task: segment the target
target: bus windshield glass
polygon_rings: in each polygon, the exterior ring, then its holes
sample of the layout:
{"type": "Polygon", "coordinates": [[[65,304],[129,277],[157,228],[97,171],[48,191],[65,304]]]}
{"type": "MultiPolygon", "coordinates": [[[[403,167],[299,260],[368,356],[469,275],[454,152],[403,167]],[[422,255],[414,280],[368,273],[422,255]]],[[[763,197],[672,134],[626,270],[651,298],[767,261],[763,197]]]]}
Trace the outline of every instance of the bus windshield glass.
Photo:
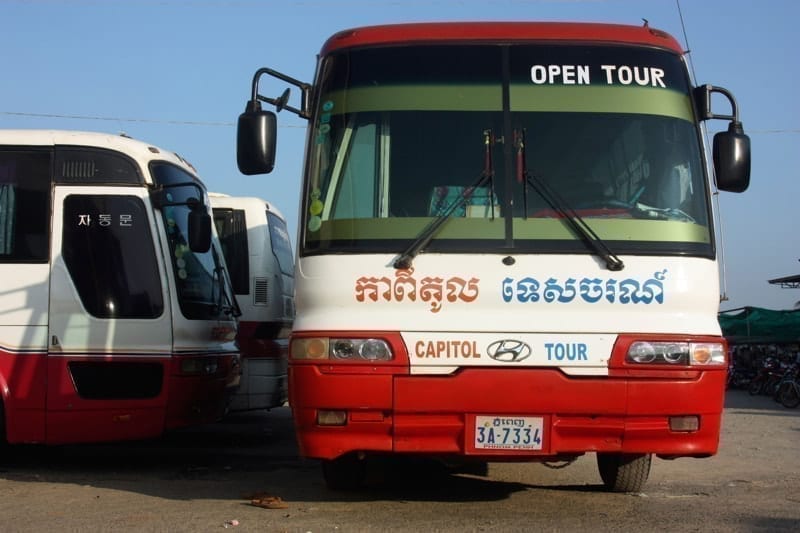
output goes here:
{"type": "Polygon", "coordinates": [[[181,312],[186,318],[200,320],[227,319],[226,313],[230,312],[230,298],[229,279],[223,267],[222,253],[217,249],[218,243],[213,241],[208,251],[204,253],[193,252],[188,243],[188,220],[191,209],[209,209],[209,201],[201,184],[192,176],[176,166],[161,162],[149,165],[156,183],[168,187],[166,194],[171,204],[160,208],[166,230],[181,312]],[[202,192],[203,198],[197,198],[202,192]]]}
{"type": "Polygon", "coordinates": [[[528,44],[394,46],[341,51],[323,59],[318,76],[319,94],[315,111],[303,205],[301,255],[325,253],[398,253],[414,242],[437,215],[449,217],[425,247],[426,252],[547,253],[594,253],[563,218],[577,214],[615,253],[714,256],[708,183],[701,157],[701,135],[694,116],[688,75],[681,56],[662,50],[627,46],[528,44]],[[557,205],[543,197],[539,183],[553,191],[557,205]]]}

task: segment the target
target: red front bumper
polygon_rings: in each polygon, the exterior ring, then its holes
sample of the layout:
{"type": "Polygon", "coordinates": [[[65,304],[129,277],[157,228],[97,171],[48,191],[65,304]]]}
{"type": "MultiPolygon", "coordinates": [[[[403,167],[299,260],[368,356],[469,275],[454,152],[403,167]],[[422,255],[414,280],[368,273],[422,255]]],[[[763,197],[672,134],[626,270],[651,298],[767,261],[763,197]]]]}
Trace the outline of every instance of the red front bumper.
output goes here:
{"type": "Polygon", "coordinates": [[[295,364],[290,367],[290,399],[301,453],[307,457],[331,459],[352,451],[416,453],[435,455],[466,455],[496,460],[542,460],[551,457],[592,452],[652,453],[667,456],[707,456],[717,453],[724,396],[725,370],[715,369],[649,377],[570,377],[555,369],[528,368],[504,369],[469,368],[452,375],[442,376],[323,372],[319,365],[295,364]],[[474,445],[474,414],[506,416],[536,416],[544,418],[544,438],[541,451],[475,450],[474,445]],[[348,412],[345,426],[321,426],[316,423],[318,410],[342,410],[348,412]],[[699,430],[691,432],[671,431],[669,422],[670,416],[699,416],[699,430]]]}

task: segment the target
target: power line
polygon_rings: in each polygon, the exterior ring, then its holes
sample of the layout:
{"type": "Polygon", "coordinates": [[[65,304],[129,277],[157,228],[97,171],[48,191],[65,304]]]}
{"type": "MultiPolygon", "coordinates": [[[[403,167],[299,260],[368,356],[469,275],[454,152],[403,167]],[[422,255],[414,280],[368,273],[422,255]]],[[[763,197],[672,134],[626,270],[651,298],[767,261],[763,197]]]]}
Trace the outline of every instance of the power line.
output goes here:
{"type": "MultiPolygon", "coordinates": [[[[47,113],[14,112],[8,111],[0,111],[0,115],[24,117],[27,118],[46,118],[100,121],[159,124],[174,125],[204,126],[213,127],[231,127],[236,126],[234,122],[195,121],[133,118],[75,115],[47,113]]],[[[306,126],[288,125],[282,125],[278,127],[301,128],[306,126]]]]}
{"type": "Polygon", "coordinates": [[[793,129],[789,128],[785,129],[749,129],[745,130],[748,135],[755,134],[796,134],[800,133],[800,129],[793,129]]]}
{"type": "MultiPolygon", "coordinates": [[[[181,120],[148,119],[140,118],[108,117],[98,116],[61,114],[0,111],[0,115],[24,117],[27,118],[47,118],[81,120],[119,122],[142,123],[173,125],[181,125],[215,127],[231,127],[236,126],[234,122],[195,121],[181,120]]],[[[778,129],[748,129],[747,134],[800,134],[800,128],[780,128],[778,129]]],[[[306,125],[279,124],[280,128],[305,128],[306,125]]]]}
{"type": "Polygon", "coordinates": [[[84,120],[105,121],[128,122],[154,123],[161,124],[189,125],[210,126],[220,126],[229,127],[235,125],[231,122],[188,121],[165,120],[113,117],[91,116],[55,114],[19,112],[0,111],[0,114],[12,116],[17,116],[35,118],[48,118],[69,119],[84,120]]]}
{"type": "MultiPolygon", "coordinates": [[[[166,7],[170,6],[187,7],[248,7],[266,5],[263,0],[139,0],[140,7],[166,7]]],[[[336,7],[373,6],[378,3],[382,8],[402,8],[406,4],[415,4],[424,6],[437,5],[467,5],[472,0],[385,0],[381,2],[374,0],[337,0],[336,7]]],[[[72,6],[79,5],[90,6],[107,5],[107,0],[0,0],[6,3],[13,3],[27,5],[67,5],[72,6]]],[[[483,0],[489,4],[512,4],[517,5],[591,3],[606,2],[610,0],[483,0]]],[[[307,6],[327,6],[331,4],[330,0],[283,0],[283,4],[289,4],[300,7],[307,6]]]]}

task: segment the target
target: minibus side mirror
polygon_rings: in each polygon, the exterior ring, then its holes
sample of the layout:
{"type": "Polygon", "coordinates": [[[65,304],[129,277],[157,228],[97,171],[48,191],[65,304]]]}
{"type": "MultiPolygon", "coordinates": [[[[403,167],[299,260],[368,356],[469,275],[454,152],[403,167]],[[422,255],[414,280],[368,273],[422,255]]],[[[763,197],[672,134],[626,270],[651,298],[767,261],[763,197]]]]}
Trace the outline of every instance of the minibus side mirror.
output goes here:
{"type": "Polygon", "coordinates": [[[211,242],[212,230],[211,226],[212,220],[210,215],[205,208],[199,206],[190,210],[188,218],[188,243],[192,252],[197,253],[207,253],[211,246],[211,242]]]}

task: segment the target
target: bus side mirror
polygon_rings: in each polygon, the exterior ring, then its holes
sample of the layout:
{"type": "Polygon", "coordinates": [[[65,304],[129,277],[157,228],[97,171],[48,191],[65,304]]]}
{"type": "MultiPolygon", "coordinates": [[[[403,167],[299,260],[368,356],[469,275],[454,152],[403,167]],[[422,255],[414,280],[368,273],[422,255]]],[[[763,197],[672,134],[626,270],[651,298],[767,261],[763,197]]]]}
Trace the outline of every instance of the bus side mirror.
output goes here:
{"type": "Polygon", "coordinates": [[[713,161],[716,178],[716,185],[719,190],[731,192],[743,192],[748,188],[750,179],[750,141],[748,136],[744,134],[742,124],[739,119],[737,103],[732,93],[726,89],[710,85],[700,85],[693,90],[693,97],[699,120],[718,119],[730,120],[727,132],[718,132],[713,138],[713,161]],[[712,111],[712,94],[720,94],[727,99],[731,107],[731,114],[722,114],[712,111]]]}
{"type": "Polygon", "coordinates": [[[247,104],[245,112],[239,115],[237,129],[237,162],[240,172],[246,175],[251,175],[269,173],[273,170],[276,150],[277,122],[275,113],[261,110],[260,102],[251,100],[247,104]]]}
{"type": "Polygon", "coordinates": [[[211,226],[212,220],[206,209],[199,207],[190,209],[188,219],[188,236],[189,246],[192,252],[199,253],[204,253],[208,252],[211,246],[211,240],[212,230],[211,226]]]}
{"type": "Polygon", "coordinates": [[[713,139],[713,161],[718,189],[730,192],[743,192],[749,187],[751,165],[750,152],[750,138],[744,133],[741,122],[732,121],[729,125],[728,130],[724,132],[718,132],[713,139]]]}

